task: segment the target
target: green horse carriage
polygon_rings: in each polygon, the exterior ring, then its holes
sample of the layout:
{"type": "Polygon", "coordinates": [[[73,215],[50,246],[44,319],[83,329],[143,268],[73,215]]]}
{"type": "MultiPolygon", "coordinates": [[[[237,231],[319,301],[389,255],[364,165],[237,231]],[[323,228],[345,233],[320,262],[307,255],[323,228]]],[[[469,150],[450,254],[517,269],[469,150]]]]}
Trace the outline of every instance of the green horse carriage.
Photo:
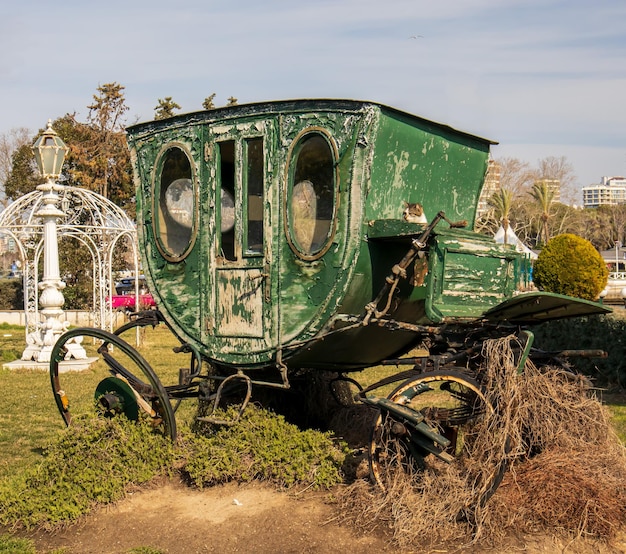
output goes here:
{"type": "MultiPolygon", "coordinates": [[[[372,477],[383,485],[382,470],[393,450],[420,467],[431,458],[452,464],[459,455],[462,433],[491,409],[478,370],[484,340],[518,334],[521,360],[534,355],[531,337],[522,326],[556,318],[609,311],[600,304],[548,293],[528,291],[529,261],[512,247],[472,231],[492,142],[376,103],[346,100],[292,100],[226,107],[135,125],[127,130],[135,177],[139,243],[144,273],[158,310],[136,314],[130,323],[114,333],[84,328],[71,330],[59,339],[52,354],[51,377],[55,398],[66,424],[72,420],[72,400],[60,369],[67,341],[80,335],[102,341],[99,350],[112,374],[97,386],[96,397],[105,412],[121,411],[133,418],[144,412],[174,440],[176,433],[175,409],[182,398],[201,397],[217,404],[234,389],[242,390],[241,411],[261,386],[290,391],[294,378],[318,373],[331,374],[330,387],[349,382],[359,387],[357,399],[379,410],[369,450],[372,477]],[[181,342],[178,350],[189,354],[192,360],[174,385],[164,385],[146,360],[119,335],[130,327],[165,323],[181,342]],[[381,364],[398,366],[397,373],[368,388],[358,386],[358,371],[381,364]],[[371,395],[378,385],[397,385],[387,398],[371,395]],[[439,405],[441,395],[447,396],[445,407],[439,405]],[[119,362],[120,352],[132,363],[119,362]]],[[[502,472],[495,472],[490,488],[497,486],[502,472]]]]}

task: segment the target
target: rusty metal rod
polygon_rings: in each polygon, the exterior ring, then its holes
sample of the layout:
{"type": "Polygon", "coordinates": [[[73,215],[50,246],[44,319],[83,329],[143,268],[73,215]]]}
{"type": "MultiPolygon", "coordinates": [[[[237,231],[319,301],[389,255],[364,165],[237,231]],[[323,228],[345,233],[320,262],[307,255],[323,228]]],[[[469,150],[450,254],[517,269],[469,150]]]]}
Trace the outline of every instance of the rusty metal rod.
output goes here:
{"type": "Polygon", "coordinates": [[[573,357],[596,358],[604,358],[608,357],[608,353],[606,351],[589,349],[590,350],[573,350],[551,351],[533,351],[531,355],[532,358],[537,358],[541,359],[559,357],[573,357]]]}

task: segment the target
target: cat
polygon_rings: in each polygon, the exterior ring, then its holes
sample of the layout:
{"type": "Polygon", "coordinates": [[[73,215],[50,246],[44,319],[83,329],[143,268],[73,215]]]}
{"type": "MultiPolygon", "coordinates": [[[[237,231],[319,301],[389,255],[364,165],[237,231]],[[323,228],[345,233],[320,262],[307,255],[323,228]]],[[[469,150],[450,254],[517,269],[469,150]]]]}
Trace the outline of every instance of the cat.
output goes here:
{"type": "Polygon", "coordinates": [[[424,212],[422,205],[418,203],[409,203],[405,201],[404,204],[403,218],[406,222],[418,224],[427,224],[428,222],[427,218],[424,212]]]}

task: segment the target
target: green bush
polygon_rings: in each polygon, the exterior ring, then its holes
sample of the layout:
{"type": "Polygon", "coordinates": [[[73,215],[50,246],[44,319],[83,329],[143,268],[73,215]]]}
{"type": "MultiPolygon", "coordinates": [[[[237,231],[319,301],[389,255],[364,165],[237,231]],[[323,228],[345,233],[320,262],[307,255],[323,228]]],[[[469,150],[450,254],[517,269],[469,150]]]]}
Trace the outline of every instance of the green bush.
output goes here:
{"type": "MultiPolygon", "coordinates": [[[[284,417],[249,405],[238,423],[233,426],[207,427],[205,435],[198,434],[189,437],[186,446],[186,461],[183,471],[194,485],[198,487],[233,481],[265,480],[282,487],[301,484],[317,488],[328,488],[342,481],[341,469],[346,453],[335,445],[329,434],[310,429],[302,430],[286,421],[284,417]]],[[[231,411],[225,416],[232,419],[235,412],[231,411]]]]}
{"type": "Polygon", "coordinates": [[[21,279],[14,278],[12,279],[0,279],[0,310],[19,310],[24,308],[23,293],[23,284],[21,279]]]}
{"type": "Polygon", "coordinates": [[[8,535],[0,535],[0,554],[36,554],[36,550],[32,540],[20,538],[15,538],[8,535]]]}
{"type": "Polygon", "coordinates": [[[533,271],[533,279],[537,287],[541,290],[589,300],[597,300],[602,290],[606,287],[608,278],[608,269],[602,257],[589,241],[572,234],[562,234],[551,239],[543,249],[534,264],[533,271]]]}
{"type": "MultiPolygon", "coordinates": [[[[75,422],[46,448],[41,463],[0,480],[0,526],[20,528],[52,528],[77,520],[99,504],[105,504],[122,498],[127,488],[144,483],[159,475],[171,475],[179,471],[198,487],[235,480],[244,481],[265,480],[282,487],[288,487],[296,484],[316,488],[327,488],[342,481],[341,468],[346,456],[345,447],[337,446],[329,434],[313,430],[302,430],[270,412],[249,406],[240,421],[232,426],[213,426],[204,424],[195,434],[186,429],[176,444],[153,430],[151,426],[129,421],[122,417],[110,419],[98,418],[75,422]]],[[[230,410],[224,417],[232,419],[235,412],[230,410]]]]}
{"type": "Polygon", "coordinates": [[[78,519],[98,503],[107,503],[122,498],[128,486],[147,482],[159,474],[170,470],[174,460],[172,443],[161,435],[157,434],[147,425],[140,425],[121,417],[112,419],[95,419],[74,424],[61,434],[59,439],[47,447],[44,458],[39,466],[8,477],[0,482],[0,525],[30,528],[37,526],[49,527],[78,519]]]}

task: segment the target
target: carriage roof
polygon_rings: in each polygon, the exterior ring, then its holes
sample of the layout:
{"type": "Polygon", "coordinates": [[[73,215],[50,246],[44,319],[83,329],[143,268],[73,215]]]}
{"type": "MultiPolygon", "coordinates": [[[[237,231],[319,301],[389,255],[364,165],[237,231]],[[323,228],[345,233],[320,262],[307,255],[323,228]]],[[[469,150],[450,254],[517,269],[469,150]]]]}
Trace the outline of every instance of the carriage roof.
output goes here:
{"type": "Polygon", "coordinates": [[[165,120],[158,120],[140,123],[128,126],[127,130],[133,134],[140,134],[151,131],[165,124],[169,126],[186,125],[193,123],[215,121],[222,121],[234,118],[278,114],[289,112],[313,111],[317,110],[324,111],[328,110],[337,111],[359,111],[368,106],[377,107],[381,112],[407,119],[421,126],[425,125],[434,127],[457,135],[475,139],[489,145],[499,144],[496,141],[457,129],[451,126],[433,121],[428,119],[378,102],[346,99],[325,99],[299,99],[268,101],[234,105],[176,115],[165,120]]]}

